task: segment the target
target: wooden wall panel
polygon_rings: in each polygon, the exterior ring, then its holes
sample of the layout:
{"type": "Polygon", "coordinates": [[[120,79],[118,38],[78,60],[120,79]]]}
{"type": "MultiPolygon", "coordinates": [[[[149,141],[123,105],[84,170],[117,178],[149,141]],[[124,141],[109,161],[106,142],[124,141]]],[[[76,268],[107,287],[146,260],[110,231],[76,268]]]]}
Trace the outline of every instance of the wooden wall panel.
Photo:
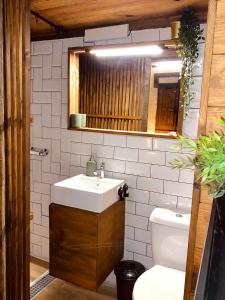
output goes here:
{"type": "MultiPolygon", "coordinates": [[[[217,118],[222,116],[225,117],[225,33],[225,0],[209,0],[208,23],[208,29],[206,43],[204,68],[202,90],[201,104],[199,126],[199,134],[206,134],[214,130],[220,130],[221,127],[217,124],[217,118]]],[[[188,300],[193,298],[197,277],[202,255],[210,217],[212,204],[212,198],[208,196],[205,189],[201,189],[196,194],[197,184],[196,185],[193,198],[193,205],[191,222],[192,226],[192,231],[189,240],[189,250],[187,264],[187,269],[185,291],[185,295],[184,299],[188,300]]]]}
{"type": "MultiPolygon", "coordinates": [[[[195,268],[197,272],[196,273],[198,272],[198,268],[201,262],[202,256],[202,248],[195,247],[194,260],[194,270],[195,268]]],[[[194,280],[196,279],[195,277],[194,280]]]]}
{"type": "MultiPolygon", "coordinates": [[[[5,156],[4,133],[4,78],[4,59],[3,48],[4,50],[3,41],[3,23],[1,20],[0,25],[0,41],[1,39],[0,46],[0,225],[1,223],[0,230],[0,286],[0,299],[5,300],[5,249],[4,251],[5,245],[5,224],[4,220],[5,208],[5,156]]],[[[0,20],[4,19],[3,18],[3,4],[1,0],[0,5],[0,20]]]]}
{"type": "Polygon", "coordinates": [[[213,206],[209,203],[200,203],[199,208],[198,218],[197,225],[196,239],[195,246],[196,247],[200,249],[203,249],[205,241],[205,231],[207,228],[209,221],[210,216],[209,212],[211,211],[211,206],[213,206]]]}
{"type": "Polygon", "coordinates": [[[213,53],[216,54],[224,54],[225,52],[225,37],[224,33],[225,23],[225,2],[220,0],[221,1],[217,1],[217,13],[215,30],[213,48],[213,53]]]}
{"type": "MultiPolygon", "coordinates": [[[[213,106],[209,107],[208,108],[207,120],[206,127],[207,132],[210,132],[214,130],[218,130],[222,128],[216,121],[219,117],[224,116],[225,118],[225,107],[218,106],[212,107],[213,106]]],[[[224,92],[225,94],[225,89],[224,92]]]]}
{"type": "Polygon", "coordinates": [[[199,188],[195,187],[193,191],[192,205],[191,218],[189,232],[189,236],[188,251],[187,255],[186,274],[185,283],[184,296],[184,300],[188,300],[192,299],[193,295],[194,285],[196,273],[195,266],[194,267],[195,247],[196,233],[198,217],[199,207],[199,201],[201,192],[199,188]]]}
{"type": "MultiPolygon", "coordinates": [[[[225,68],[224,55],[213,55],[212,60],[212,64],[210,80],[209,96],[208,105],[209,106],[215,107],[220,106],[225,106],[224,100],[224,96],[225,76],[225,68]]],[[[225,22],[224,25],[225,27],[225,22]]]]}
{"type": "Polygon", "coordinates": [[[30,0],[2,0],[0,6],[1,10],[4,36],[1,42],[4,50],[2,62],[4,67],[1,73],[4,77],[0,84],[4,83],[4,107],[1,106],[0,118],[1,122],[1,134],[0,141],[1,153],[3,160],[1,166],[1,183],[4,182],[4,188],[1,192],[2,215],[5,220],[5,231],[1,231],[5,246],[5,268],[6,274],[5,279],[6,287],[2,289],[5,295],[0,299],[15,300],[29,300],[29,196],[30,190],[29,175],[30,171],[29,162],[29,139],[30,117],[29,105],[30,101],[30,27],[29,22],[30,0]]]}
{"type": "Polygon", "coordinates": [[[201,197],[200,201],[201,203],[205,203],[212,204],[213,200],[211,196],[209,195],[207,190],[204,188],[202,188],[201,191],[201,197]]]}

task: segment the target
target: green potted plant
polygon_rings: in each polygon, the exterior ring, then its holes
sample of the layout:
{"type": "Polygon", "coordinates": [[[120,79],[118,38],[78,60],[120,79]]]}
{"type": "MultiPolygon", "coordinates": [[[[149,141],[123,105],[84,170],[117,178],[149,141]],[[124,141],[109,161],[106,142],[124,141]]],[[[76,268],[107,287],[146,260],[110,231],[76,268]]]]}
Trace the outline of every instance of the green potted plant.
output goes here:
{"type": "Polygon", "coordinates": [[[182,59],[181,83],[181,94],[183,101],[184,119],[188,116],[191,104],[194,98],[194,94],[191,90],[191,87],[194,83],[194,67],[198,59],[199,55],[199,42],[203,41],[204,39],[203,35],[203,31],[200,27],[199,19],[195,12],[194,8],[190,7],[183,11],[182,16],[180,20],[180,24],[179,33],[178,37],[181,44],[177,51],[178,56],[182,59]]]}
{"type": "Polygon", "coordinates": [[[183,136],[178,136],[178,140],[180,141],[181,145],[190,150],[193,154],[188,155],[184,158],[177,158],[171,162],[171,166],[174,168],[193,169],[198,178],[202,185],[207,188],[210,195],[215,199],[218,211],[224,231],[225,233],[225,118],[221,118],[217,121],[223,128],[218,132],[214,131],[208,135],[204,135],[200,136],[197,140],[190,139],[183,136]]]}

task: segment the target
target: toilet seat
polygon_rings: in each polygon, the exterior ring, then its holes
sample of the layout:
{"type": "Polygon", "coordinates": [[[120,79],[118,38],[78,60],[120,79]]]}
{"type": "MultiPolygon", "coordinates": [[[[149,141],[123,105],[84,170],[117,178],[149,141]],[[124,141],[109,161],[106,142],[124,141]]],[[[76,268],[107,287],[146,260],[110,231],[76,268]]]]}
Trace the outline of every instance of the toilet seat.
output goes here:
{"type": "Polygon", "coordinates": [[[183,300],[184,287],[185,279],[185,272],[173,269],[158,265],[155,266],[142,274],[138,279],[135,284],[133,292],[133,300],[183,300]]]}

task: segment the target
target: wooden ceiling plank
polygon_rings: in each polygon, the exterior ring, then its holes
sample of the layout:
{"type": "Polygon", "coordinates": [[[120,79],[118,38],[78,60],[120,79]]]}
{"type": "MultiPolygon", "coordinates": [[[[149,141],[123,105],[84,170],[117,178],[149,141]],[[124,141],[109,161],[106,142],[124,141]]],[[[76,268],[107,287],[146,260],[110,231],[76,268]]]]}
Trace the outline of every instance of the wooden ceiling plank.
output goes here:
{"type": "MultiPolygon", "coordinates": [[[[71,7],[89,9],[95,8],[99,10],[106,7],[110,7],[115,8],[115,4],[119,5],[118,9],[123,6],[128,9],[132,9],[132,5],[137,3],[137,0],[120,0],[122,1],[116,0],[108,1],[100,0],[96,1],[84,0],[76,0],[78,1],[70,0],[66,0],[62,1],[58,0],[43,0],[45,1],[32,0],[32,9],[36,9],[40,11],[45,10],[50,10],[55,8],[66,7],[66,8],[71,7]]],[[[155,1],[151,0],[142,0],[138,2],[141,7],[146,7],[148,6],[152,8],[160,9],[164,8],[172,7],[176,9],[182,8],[185,6],[189,6],[193,5],[196,7],[205,7],[209,1],[205,0],[185,0],[181,1],[167,0],[159,0],[155,1]],[[163,7],[159,7],[160,2],[165,4],[166,3],[163,7]]]]}
{"type": "MultiPolygon", "coordinates": [[[[139,0],[138,2],[135,0],[109,0],[111,1],[100,0],[32,0],[32,9],[39,13],[39,14],[55,24],[71,30],[113,25],[125,23],[129,23],[130,24],[135,22],[139,23],[139,27],[141,27],[141,22],[152,24],[147,20],[154,20],[153,27],[155,22],[160,27],[168,26],[171,18],[179,14],[185,8],[189,6],[194,6],[199,14],[206,14],[208,0],[184,0],[180,1],[168,0],[139,0]]],[[[32,33],[36,35],[47,34],[52,30],[40,22],[36,22],[32,18],[32,33]]]]}
{"type": "MultiPolygon", "coordinates": [[[[111,13],[121,14],[126,13],[126,15],[132,14],[145,15],[160,15],[165,13],[170,14],[176,12],[184,7],[184,2],[185,2],[187,7],[188,6],[193,4],[197,1],[190,1],[179,2],[171,1],[173,2],[167,0],[168,4],[169,5],[165,5],[165,0],[160,0],[152,2],[149,1],[145,3],[145,1],[139,2],[132,0],[125,4],[117,0],[111,1],[113,4],[102,3],[101,5],[89,5],[86,1],[82,1],[79,5],[70,5],[56,6],[53,8],[46,7],[46,9],[36,8],[36,11],[41,12],[48,15],[49,17],[64,18],[63,14],[67,15],[71,17],[72,13],[76,13],[76,16],[90,14],[94,17],[93,12],[96,12],[96,15],[99,16],[111,13]],[[163,7],[159,4],[164,4],[163,7]],[[114,9],[116,5],[116,10],[114,9]]],[[[205,0],[201,0],[200,2],[206,2],[205,0]]],[[[204,7],[204,5],[201,6],[204,7]]]]}

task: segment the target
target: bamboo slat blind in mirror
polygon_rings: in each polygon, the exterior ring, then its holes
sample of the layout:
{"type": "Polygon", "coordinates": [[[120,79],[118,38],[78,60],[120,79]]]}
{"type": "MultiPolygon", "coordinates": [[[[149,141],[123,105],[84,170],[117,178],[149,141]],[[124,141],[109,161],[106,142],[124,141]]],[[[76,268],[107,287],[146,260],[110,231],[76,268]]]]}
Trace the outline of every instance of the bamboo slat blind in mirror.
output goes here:
{"type": "Polygon", "coordinates": [[[79,112],[87,114],[87,127],[123,130],[142,131],[147,131],[147,110],[149,87],[149,79],[151,63],[150,58],[140,57],[104,58],[100,59],[94,56],[87,54],[80,54],[80,91],[79,112]]]}
{"type": "MultiPolygon", "coordinates": [[[[174,50],[171,50],[169,59],[162,55],[155,58],[148,56],[131,56],[99,57],[84,51],[79,53],[75,50],[69,50],[69,56],[70,100],[69,109],[70,117],[76,118],[82,116],[79,114],[86,114],[86,128],[92,128],[125,131],[148,132],[158,132],[165,133],[177,131],[179,108],[179,103],[180,85],[179,78],[180,64],[174,50]]],[[[74,124],[71,120],[70,127],[83,127],[79,122],[74,124]]]]}

